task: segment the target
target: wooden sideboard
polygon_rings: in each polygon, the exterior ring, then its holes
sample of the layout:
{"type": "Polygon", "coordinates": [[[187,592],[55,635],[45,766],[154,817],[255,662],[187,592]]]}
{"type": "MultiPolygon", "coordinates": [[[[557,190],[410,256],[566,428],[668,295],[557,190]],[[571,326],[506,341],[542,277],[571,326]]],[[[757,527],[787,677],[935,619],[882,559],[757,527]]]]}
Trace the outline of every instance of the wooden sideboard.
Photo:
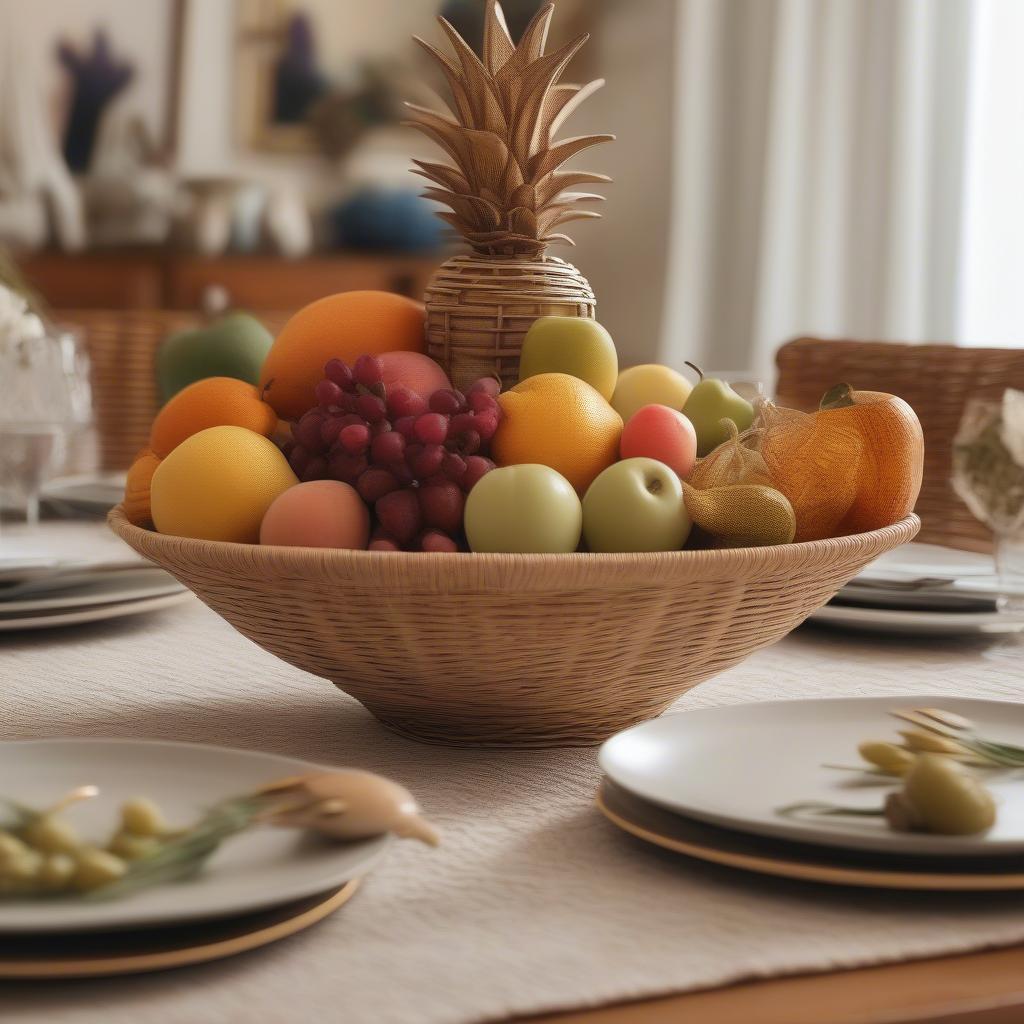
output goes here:
{"type": "Polygon", "coordinates": [[[230,306],[258,309],[291,310],[333,292],[357,289],[378,289],[420,298],[440,257],[400,256],[338,253],[291,260],[269,255],[236,255],[206,258],[193,254],[161,249],[101,250],[75,254],[47,251],[26,254],[17,261],[28,281],[53,308],[98,309],[144,309],[195,310],[203,306],[205,293],[212,288],[224,288],[230,306]]]}

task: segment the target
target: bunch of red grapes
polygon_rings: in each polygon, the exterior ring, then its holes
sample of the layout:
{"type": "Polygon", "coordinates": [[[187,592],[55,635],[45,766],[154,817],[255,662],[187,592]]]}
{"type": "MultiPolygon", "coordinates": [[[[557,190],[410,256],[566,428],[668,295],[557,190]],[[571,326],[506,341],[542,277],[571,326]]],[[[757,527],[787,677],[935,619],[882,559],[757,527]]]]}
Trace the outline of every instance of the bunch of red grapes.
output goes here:
{"type": "Polygon", "coordinates": [[[404,386],[385,387],[381,360],[364,354],[351,367],[336,357],[325,365],[325,377],[316,387],[317,405],[304,414],[293,429],[293,439],[283,448],[292,468],[301,481],[332,479],[353,485],[375,514],[377,523],[369,546],[370,550],[450,552],[460,550],[465,498],[478,480],[495,466],[486,455],[502,414],[497,399],[501,384],[491,377],[476,381],[466,394],[448,387],[434,392],[428,399],[404,386]]]}

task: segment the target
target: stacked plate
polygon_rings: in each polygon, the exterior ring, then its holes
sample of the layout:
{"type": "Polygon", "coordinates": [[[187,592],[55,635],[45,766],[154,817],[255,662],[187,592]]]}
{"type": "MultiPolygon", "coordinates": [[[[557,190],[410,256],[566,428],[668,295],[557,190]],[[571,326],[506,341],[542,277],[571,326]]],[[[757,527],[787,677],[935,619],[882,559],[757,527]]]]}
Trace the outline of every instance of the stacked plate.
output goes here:
{"type": "Polygon", "coordinates": [[[889,888],[963,891],[1024,889],[1024,772],[1017,770],[988,771],[983,780],[997,802],[997,824],[980,836],[948,836],[892,831],[881,816],[836,816],[794,811],[794,805],[822,803],[864,810],[880,808],[899,780],[826,766],[858,764],[857,743],[895,733],[896,721],[888,716],[897,708],[941,708],[971,719],[981,736],[1024,746],[1024,706],[1015,703],[918,696],[910,697],[795,701],[749,704],[669,715],[619,733],[603,745],[599,760],[606,775],[597,804],[614,824],[643,840],[696,858],[760,873],[833,884],[889,888]]]}
{"type": "Polygon", "coordinates": [[[23,554],[6,556],[0,551],[0,632],[53,628],[153,612],[189,600],[192,594],[166,572],[140,560],[96,561],[23,554]]]}
{"type": "Polygon", "coordinates": [[[829,603],[810,615],[811,622],[852,630],[910,635],[972,635],[1017,633],[1024,630],[1024,612],[1010,610],[1013,603],[1024,602],[1024,581],[1018,593],[1002,584],[996,575],[991,556],[925,544],[911,543],[881,556],[841,590],[829,603]]]}
{"type": "MultiPolygon", "coordinates": [[[[38,899],[0,898],[0,979],[97,976],[156,970],[216,959],[272,942],[311,925],[342,905],[390,847],[390,835],[339,844],[316,840],[294,829],[253,828],[225,842],[194,879],[137,890],[116,899],[38,899]]],[[[33,807],[46,807],[74,787],[89,783],[99,788],[99,799],[83,801],[61,814],[85,838],[109,836],[122,801],[143,794],[153,799],[174,826],[194,822],[205,807],[283,777],[326,769],[303,761],[262,753],[183,743],[115,740],[45,740],[0,743],[1,794],[33,807]]]]}

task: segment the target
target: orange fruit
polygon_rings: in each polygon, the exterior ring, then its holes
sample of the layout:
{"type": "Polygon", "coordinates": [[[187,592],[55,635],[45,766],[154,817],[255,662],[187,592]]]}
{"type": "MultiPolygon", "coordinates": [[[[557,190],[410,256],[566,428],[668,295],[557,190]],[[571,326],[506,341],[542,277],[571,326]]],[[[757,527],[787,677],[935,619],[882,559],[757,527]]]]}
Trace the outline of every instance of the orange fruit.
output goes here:
{"type": "Polygon", "coordinates": [[[127,474],[123,506],[126,518],[136,526],[146,526],[151,522],[150,493],[151,480],[161,460],[152,450],[147,448],[139,452],[127,474]]]}
{"type": "Polygon", "coordinates": [[[492,442],[492,455],[498,465],[541,464],[560,472],[581,495],[599,474],[616,460],[623,423],[619,415],[595,388],[578,378],[562,373],[544,373],[526,379],[497,398],[504,414],[492,442]]]}
{"type": "Polygon", "coordinates": [[[261,399],[259,390],[250,383],[229,377],[210,377],[195,382],[175,394],[158,413],[151,427],[150,448],[158,457],[165,457],[187,438],[203,430],[216,426],[239,426],[265,436],[273,434],[278,424],[277,416],[272,407],[261,399]]]}
{"type": "Polygon", "coordinates": [[[316,404],[314,389],[323,376],[325,363],[337,357],[350,365],[362,354],[380,355],[392,351],[426,352],[423,304],[400,295],[377,291],[350,291],[322,298],[298,311],[286,324],[275,341],[263,365],[260,380],[266,399],[282,418],[296,420],[316,404]]]}

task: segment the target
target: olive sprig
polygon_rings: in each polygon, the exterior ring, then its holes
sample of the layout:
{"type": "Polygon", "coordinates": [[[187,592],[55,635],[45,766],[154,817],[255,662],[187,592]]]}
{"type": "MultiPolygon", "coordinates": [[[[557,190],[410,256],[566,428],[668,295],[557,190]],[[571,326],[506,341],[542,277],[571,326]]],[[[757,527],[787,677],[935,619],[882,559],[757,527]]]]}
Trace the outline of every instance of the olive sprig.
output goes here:
{"type": "Polygon", "coordinates": [[[973,721],[949,711],[932,708],[894,710],[890,714],[894,717],[915,726],[915,730],[900,732],[911,749],[926,750],[958,756],[971,755],[983,764],[995,767],[1024,767],[1024,748],[1013,744],[997,742],[977,734],[973,721]]]}

